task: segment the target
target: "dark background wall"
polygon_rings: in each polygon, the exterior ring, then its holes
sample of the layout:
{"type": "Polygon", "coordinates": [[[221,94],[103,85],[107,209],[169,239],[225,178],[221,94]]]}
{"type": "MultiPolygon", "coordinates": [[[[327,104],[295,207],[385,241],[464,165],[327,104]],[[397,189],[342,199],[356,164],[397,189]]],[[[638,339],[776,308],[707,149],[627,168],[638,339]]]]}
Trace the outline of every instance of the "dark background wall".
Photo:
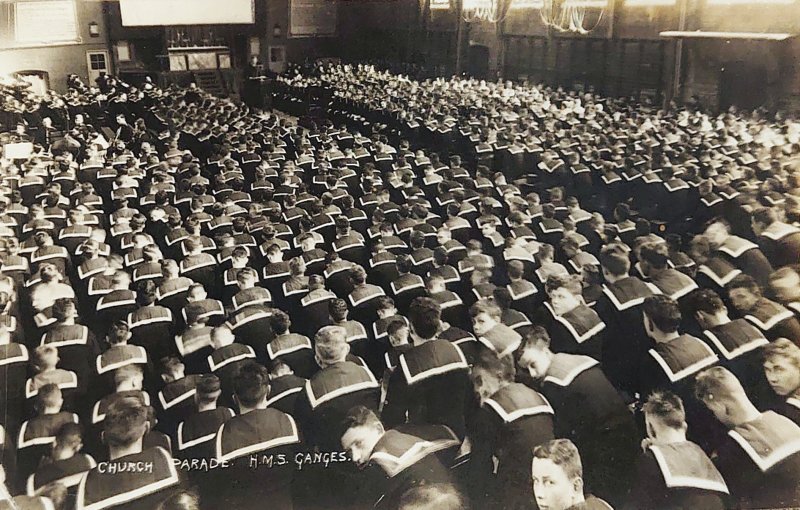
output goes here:
{"type": "MultiPolygon", "coordinates": [[[[208,26],[231,47],[234,66],[242,66],[249,55],[249,38],[259,38],[262,62],[267,60],[270,46],[284,46],[289,63],[322,57],[340,57],[353,60],[382,59],[424,63],[445,74],[455,72],[459,53],[463,70],[473,70],[490,78],[527,79],[556,86],[592,88],[606,94],[649,98],[658,103],[675,89],[673,81],[677,43],[660,37],[659,32],[679,28],[679,6],[629,7],[616,0],[589,35],[555,33],[545,28],[537,10],[512,10],[502,24],[462,23],[460,33],[458,17],[453,11],[429,10],[426,0],[339,0],[337,33],[330,37],[290,37],[290,0],[255,0],[256,23],[252,25],[208,26]],[[277,24],[281,33],[276,37],[272,31],[277,24]]],[[[784,42],[721,40],[684,42],[677,99],[684,100],[696,96],[710,108],[726,107],[730,104],[757,105],[800,111],[800,37],[784,42]]],[[[121,70],[157,71],[162,68],[168,34],[164,27],[122,27],[117,1],[97,2],[79,0],[81,44],[22,49],[3,49],[7,3],[0,1],[0,73],[29,68],[50,71],[52,85],[60,89],[68,72],[86,76],[86,49],[109,49],[112,57],[114,41],[129,41],[133,60],[118,65],[121,70]],[[88,22],[98,22],[102,37],[89,38],[88,22]]],[[[779,5],[707,5],[705,0],[687,0],[686,30],[800,33],[800,1],[779,5]]],[[[599,10],[588,9],[586,25],[595,25],[599,10]]]]}
{"type": "MultiPolygon", "coordinates": [[[[659,32],[679,29],[680,5],[644,7],[627,6],[619,0],[598,20],[599,9],[588,9],[585,25],[596,27],[589,35],[564,34],[546,30],[537,10],[512,10],[499,26],[488,23],[462,23],[461,40],[458,40],[458,15],[448,10],[426,11],[425,0],[348,0],[340,5],[340,56],[355,58],[391,57],[399,60],[408,59],[435,66],[443,73],[455,72],[459,43],[462,47],[462,70],[469,70],[471,54],[482,55],[488,51],[488,77],[523,78],[556,86],[592,88],[606,94],[650,99],[657,103],[677,92],[676,100],[684,101],[694,96],[711,109],[737,104],[747,107],[760,105],[800,112],[800,36],[781,42],[730,40],[688,40],[683,43],[679,87],[675,89],[674,82],[677,41],[659,37],[659,32]],[[354,17],[343,13],[358,13],[354,17]]],[[[800,3],[768,5],[761,4],[707,5],[706,0],[687,0],[686,30],[800,34],[800,3]]]]}

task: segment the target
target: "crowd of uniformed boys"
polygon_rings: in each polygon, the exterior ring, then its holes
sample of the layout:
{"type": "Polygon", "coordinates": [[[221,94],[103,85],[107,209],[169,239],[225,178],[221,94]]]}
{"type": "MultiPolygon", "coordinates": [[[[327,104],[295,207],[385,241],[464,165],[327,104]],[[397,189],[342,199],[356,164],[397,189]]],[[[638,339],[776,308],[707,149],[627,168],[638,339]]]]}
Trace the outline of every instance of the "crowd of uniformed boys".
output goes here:
{"type": "Polygon", "coordinates": [[[326,65],[282,77],[277,103],[296,109],[312,86],[332,95],[328,120],[302,118],[299,124],[190,89],[133,86],[108,78],[96,90],[72,79],[69,94],[36,99],[21,86],[4,85],[5,143],[35,142],[35,152],[28,158],[3,161],[0,209],[0,396],[4,477],[17,505],[89,508],[422,508],[438,494],[456,509],[470,503],[473,508],[764,508],[800,505],[800,323],[800,275],[800,177],[796,159],[800,132],[796,123],[677,110],[671,113],[559,90],[456,79],[419,82],[368,66],[326,65]],[[552,464],[569,483],[556,489],[544,466],[552,464]],[[779,373],[786,359],[797,360],[792,372],[779,373]]]}

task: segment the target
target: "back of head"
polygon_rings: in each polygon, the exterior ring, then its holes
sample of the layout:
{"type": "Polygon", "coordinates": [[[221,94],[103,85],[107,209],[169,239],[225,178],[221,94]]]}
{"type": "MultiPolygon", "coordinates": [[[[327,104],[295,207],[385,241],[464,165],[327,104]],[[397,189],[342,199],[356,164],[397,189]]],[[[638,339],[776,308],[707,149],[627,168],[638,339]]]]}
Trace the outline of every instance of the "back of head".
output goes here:
{"type": "Polygon", "coordinates": [[[420,297],[415,299],[409,307],[408,314],[409,321],[416,335],[424,339],[429,339],[434,337],[439,331],[441,323],[441,308],[437,302],[429,298],[420,297]]]}
{"type": "Polygon", "coordinates": [[[198,404],[210,404],[216,402],[221,393],[221,383],[219,378],[213,374],[202,374],[197,382],[196,391],[196,400],[198,404]]]}
{"type": "Polygon", "coordinates": [[[668,247],[663,243],[646,243],[640,249],[639,254],[639,258],[650,266],[655,269],[667,269],[669,260],[668,247]]]}
{"type": "Polygon", "coordinates": [[[335,298],[330,301],[328,305],[329,314],[332,319],[336,322],[340,322],[346,320],[348,313],[348,309],[347,302],[340,298],[335,298]]]}
{"type": "Polygon", "coordinates": [[[320,364],[328,365],[344,361],[349,351],[349,346],[347,343],[347,332],[344,328],[337,326],[327,326],[320,329],[316,334],[314,339],[315,343],[315,351],[317,359],[320,364]]]}
{"type": "Polygon", "coordinates": [[[143,370],[140,365],[130,364],[116,369],[114,372],[114,382],[117,388],[121,387],[124,384],[128,384],[136,388],[141,389],[143,380],[143,370]]]}
{"type": "Polygon", "coordinates": [[[725,368],[716,366],[705,370],[701,372],[696,376],[694,389],[696,398],[703,402],[709,402],[713,401],[724,402],[732,402],[737,400],[743,396],[747,398],[742,385],[735,375],[725,368]]]}
{"type": "Polygon", "coordinates": [[[472,368],[473,376],[481,371],[490,374],[495,377],[504,382],[513,382],[515,377],[516,370],[513,357],[509,355],[500,357],[491,350],[486,349],[481,351],[472,368]]]}
{"type": "Polygon", "coordinates": [[[144,436],[148,429],[148,412],[139,399],[132,397],[127,397],[114,402],[107,411],[104,423],[103,438],[107,446],[120,448],[129,447],[144,436]]]}
{"type": "Polygon", "coordinates": [[[60,408],[62,402],[63,402],[61,389],[55,384],[47,384],[39,388],[36,398],[36,402],[35,404],[37,411],[41,412],[48,408],[60,408]]]}
{"type": "Polygon", "coordinates": [[[200,501],[198,496],[192,492],[188,491],[184,491],[173,495],[166,499],[158,506],[157,510],[201,510],[200,501]]]}
{"type": "Polygon", "coordinates": [[[626,253],[614,246],[606,246],[601,252],[598,258],[604,271],[615,276],[623,276],[627,275],[630,268],[630,261],[626,253]]]}
{"type": "Polygon", "coordinates": [[[234,379],[234,392],[238,401],[242,405],[253,409],[263,402],[269,391],[269,374],[266,368],[254,361],[247,361],[240,368],[234,379]]]}
{"type": "Polygon", "coordinates": [[[686,416],[684,406],[681,398],[669,391],[656,391],[651,394],[643,405],[643,411],[648,420],[655,419],[661,424],[673,429],[682,429],[686,424],[686,416]]]}
{"type": "Polygon", "coordinates": [[[469,507],[465,499],[453,485],[441,483],[426,485],[417,485],[407,490],[402,496],[399,502],[398,510],[467,510],[469,507]]]}
{"type": "Polygon", "coordinates": [[[681,322],[681,314],[680,309],[676,301],[664,295],[656,295],[646,298],[642,305],[642,311],[646,316],[661,332],[668,333],[676,332],[681,322]]]}
{"type": "Polygon", "coordinates": [[[700,312],[710,315],[715,315],[725,310],[726,308],[723,301],[715,291],[711,289],[698,289],[688,295],[686,301],[686,309],[693,314],[700,312]]]}

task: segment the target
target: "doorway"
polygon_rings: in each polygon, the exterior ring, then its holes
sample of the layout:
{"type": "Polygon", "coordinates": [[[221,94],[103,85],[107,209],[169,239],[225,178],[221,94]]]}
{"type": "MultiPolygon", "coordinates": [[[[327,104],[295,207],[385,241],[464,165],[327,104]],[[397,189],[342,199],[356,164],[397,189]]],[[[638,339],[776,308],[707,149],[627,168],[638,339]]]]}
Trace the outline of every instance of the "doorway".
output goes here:
{"type": "Polygon", "coordinates": [[[94,51],[87,51],[87,66],[89,83],[87,84],[91,86],[96,83],[96,79],[102,74],[100,73],[110,74],[109,58],[109,54],[107,50],[98,50],[94,51]]]}

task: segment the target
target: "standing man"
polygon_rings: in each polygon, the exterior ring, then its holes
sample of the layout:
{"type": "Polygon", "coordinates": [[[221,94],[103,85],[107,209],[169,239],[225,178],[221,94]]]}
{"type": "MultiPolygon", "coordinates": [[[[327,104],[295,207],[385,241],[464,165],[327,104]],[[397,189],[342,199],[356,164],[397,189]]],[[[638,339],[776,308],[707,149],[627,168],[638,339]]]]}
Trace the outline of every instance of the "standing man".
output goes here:
{"type": "Polygon", "coordinates": [[[245,72],[242,94],[243,101],[249,106],[259,108],[263,107],[263,99],[260,94],[261,92],[261,84],[264,77],[263,65],[260,63],[257,55],[251,55],[250,59],[245,72]]]}

